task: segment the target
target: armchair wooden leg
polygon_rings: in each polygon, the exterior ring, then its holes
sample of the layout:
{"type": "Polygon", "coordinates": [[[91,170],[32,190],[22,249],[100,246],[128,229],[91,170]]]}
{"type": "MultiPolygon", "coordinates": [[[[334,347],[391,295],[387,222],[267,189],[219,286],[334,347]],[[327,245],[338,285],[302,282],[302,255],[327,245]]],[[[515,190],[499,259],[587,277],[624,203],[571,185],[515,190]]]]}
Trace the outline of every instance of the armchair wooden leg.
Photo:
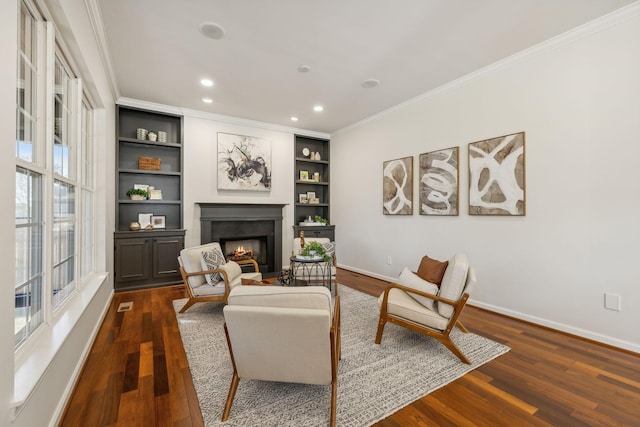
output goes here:
{"type": "Polygon", "coordinates": [[[190,307],[197,302],[195,299],[192,299],[190,298],[181,309],[179,312],[179,313],[183,313],[184,312],[190,307]]]}
{"type": "Polygon", "coordinates": [[[227,420],[230,412],[231,408],[237,389],[239,382],[239,378],[236,371],[234,371],[227,399],[223,413],[221,421],[223,422],[227,420]]]}
{"type": "Polygon", "coordinates": [[[378,326],[375,342],[376,344],[380,344],[383,333],[384,328],[386,323],[386,319],[381,316],[380,315],[378,326]]]}
{"type": "Polygon", "coordinates": [[[469,333],[469,330],[458,320],[457,322],[456,320],[456,325],[461,331],[465,333],[469,333]]]}
{"type": "Polygon", "coordinates": [[[331,427],[335,427],[336,425],[336,417],[337,395],[337,380],[334,380],[332,384],[331,408],[330,411],[330,425],[331,427]]]}
{"type": "Polygon", "coordinates": [[[439,341],[449,349],[455,355],[463,362],[470,365],[472,363],[448,337],[443,337],[439,338],[437,337],[435,338],[439,341]]]}

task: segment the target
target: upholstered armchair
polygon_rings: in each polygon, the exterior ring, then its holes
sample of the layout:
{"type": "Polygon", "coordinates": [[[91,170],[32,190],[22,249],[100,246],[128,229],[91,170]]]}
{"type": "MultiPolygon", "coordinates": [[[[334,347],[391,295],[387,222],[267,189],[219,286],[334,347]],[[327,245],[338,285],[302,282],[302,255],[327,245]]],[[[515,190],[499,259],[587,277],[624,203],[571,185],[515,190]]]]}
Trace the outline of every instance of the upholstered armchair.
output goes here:
{"type": "Polygon", "coordinates": [[[410,276],[411,272],[401,274],[400,281],[405,284],[393,283],[380,295],[378,302],[380,310],[378,327],[375,342],[380,345],[382,338],[385,323],[390,322],[437,339],[466,364],[471,363],[450,338],[450,333],[456,325],[465,333],[469,332],[458,320],[469,296],[469,292],[476,279],[474,270],[470,267],[466,255],[457,253],[448,263],[439,287],[435,284],[410,276]]]}
{"type": "Polygon", "coordinates": [[[227,304],[223,309],[225,321],[224,326],[233,368],[233,375],[222,417],[223,422],[228,419],[240,379],[324,385],[331,385],[330,425],[335,426],[336,416],[338,362],[340,358],[340,299],[337,295],[333,304],[330,291],[322,286],[289,287],[271,286],[237,286],[230,291],[227,304]]]}
{"type": "Polygon", "coordinates": [[[256,260],[226,261],[218,242],[207,244],[183,249],[178,259],[181,274],[188,294],[188,301],[180,311],[182,313],[197,302],[210,302],[215,301],[226,302],[231,289],[240,284],[243,278],[261,281],[262,277],[256,260]],[[255,271],[243,273],[241,265],[252,264],[255,271]]]}
{"type": "MultiPolygon", "coordinates": [[[[292,263],[292,271],[290,272],[293,277],[304,280],[313,285],[328,282],[337,290],[336,270],[337,260],[335,252],[335,244],[328,238],[318,238],[304,237],[305,244],[314,241],[320,244],[324,247],[331,259],[329,263],[323,262],[319,262],[312,265],[303,265],[292,263]]],[[[298,255],[302,248],[300,238],[293,238],[292,255],[298,255]]]]}

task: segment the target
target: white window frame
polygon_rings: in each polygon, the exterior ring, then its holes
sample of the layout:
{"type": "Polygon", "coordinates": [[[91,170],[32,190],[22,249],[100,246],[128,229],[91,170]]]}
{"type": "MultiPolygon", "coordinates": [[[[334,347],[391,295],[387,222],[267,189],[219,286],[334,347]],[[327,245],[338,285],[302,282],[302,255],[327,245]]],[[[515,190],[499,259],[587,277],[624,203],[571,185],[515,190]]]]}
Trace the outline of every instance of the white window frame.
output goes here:
{"type": "Polygon", "coordinates": [[[67,311],[66,304],[95,273],[96,257],[96,217],[95,176],[96,162],[95,137],[96,113],[83,90],[82,81],[76,77],[61,48],[56,42],[56,36],[53,24],[44,20],[31,0],[20,0],[19,14],[24,6],[34,18],[37,30],[36,59],[37,63],[36,106],[36,134],[32,138],[35,142],[31,161],[16,157],[16,168],[21,168],[41,176],[42,243],[38,261],[42,266],[41,323],[30,331],[25,339],[15,345],[17,365],[28,356],[37,345],[40,329],[48,327],[67,311]],[[68,147],[69,155],[67,167],[62,170],[54,170],[54,135],[56,123],[54,111],[55,91],[55,68],[60,65],[69,78],[63,101],[69,115],[65,130],[66,136],[63,146],[68,147]],[[54,187],[56,183],[73,189],[73,213],[65,218],[56,217],[54,210],[54,187]],[[73,230],[72,250],[54,259],[55,228],[63,225],[73,230]],[[73,269],[68,272],[66,277],[73,276],[61,284],[61,291],[54,297],[57,266],[73,263],[73,269]]]}
{"type": "MultiPolygon", "coordinates": [[[[26,296],[30,299],[38,298],[41,304],[40,321],[29,330],[27,336],[16,345],[18,349],[26,344],[32,336],[36,336],[45,325],[50,314],[45,282],[47,281],[47,264],[46,259],[47,255],[46,234],[48,213],[46,200],[49,196],[46,171],[47,133],[46,119],[47,111],[46,95],[48,83],[48,74],[46,70],[50,69],[50,64],[47,60],[53,47],[53,26],[49,23],[44,21],[33,5],[24,0],[20,5],[18,19],[20,23],[20,16],[24,7],[33,18],[36,29],[36,38],[35,57],[32,62],[36,67],[34,108],[32,110],[35,114],[35,134],[31,136],[33,143],[31,161],[16,157],[16,169],[21,168],[40,177],[40,187],[38,192],[40,199],[38,207],[34,209],[39,211],[41,216],[40,221],[41,230],[40,241],[41,250],[32,262],[37,263],[42,267],[39,273],[41,283],[40,296],[26,296]]],[[[32,249],[27,249],[28,254],[32,254],[32,249]]],[[[17,30],[21,31],[20,24],[17,30]]]]}
{"type": "MultiPolygon", "coordinates": [[[[36,129],[33,137],[26,135],[25,139],[38,137],[33,159],[16,159],[16,168],[23,168],[41,176],[42,243],[34,250],[41,250],[40,261],[42,265],[42,322],[25,341],[14,347],[14,362],[13,395],[10,405],[17,414],[27,401],[74,330],[96,295],[106,296],[109,274],[103,269],[104,243],[98,233],[104,222],[104,217],[97,214],[99,205],[103,204],[103,198],[96,196],[102,191],[97,184],[99,165],[96,158],[102,147],[96,144],[99,135],[103,133],[96,130],[104,128],[103,111],[97,109],[91,100],[93,92],[84,89],[81,79],[73,79],[73,98],[74,120],[71,127],[75,152],[69,165],[73,172],[70,176],[61,176],[53,173],[54,89],[54,70],[56,54],[65,59],[71,76],[79,76],[82,68],[77,66],[64,39],[61,34],[56,34],[54,23],[45,3],[39,0],[18,0],[18,31],[21,31],[20,14],[23,7],[33,16],[37,26],[37,89],[35,105],[36,129]],[[54,179],[74,185],[76,197],[75,211],[74,270],[75,288],[62,303],[54,309],[52,305],[53,253],[53,187],[54,179]]],[[[24,274],[15,278],[24,281],[24,274]]],[[[17,129],[15,137],[22,136],[17,129]]]]}

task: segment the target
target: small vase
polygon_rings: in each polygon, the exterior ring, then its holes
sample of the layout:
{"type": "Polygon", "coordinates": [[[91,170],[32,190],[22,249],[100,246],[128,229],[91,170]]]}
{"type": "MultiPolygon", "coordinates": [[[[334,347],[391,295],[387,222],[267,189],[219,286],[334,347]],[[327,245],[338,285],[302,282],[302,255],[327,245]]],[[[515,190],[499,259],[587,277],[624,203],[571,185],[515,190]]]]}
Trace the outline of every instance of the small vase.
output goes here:
{"type": "Polygon", "coordinates": [[[140,230],[141,227],[140,223],[136,222],[131,222],[129,225],[130,230],[132,231],[136,231],[140,230]]]}
{"type": "Polygon", "coordinates": [[[157,134],[153,133],[148,133],[148,137],[149,141],[156,141],[157,139],[157,134]]]}
{"type": "Polygon", "coordinates": [[[137,139],[141,140],[145,140],[146,139],[148,134],[148,130],[143,128],[138,128],[136,132],[136,135],[137,139]]]}
{"type": "Polygon", "coordinates": [[[132,200],[137,200],[135,201],[145,200],[145,197],[141,195],[135,194],[134,194],[130,196],[131,201],[132,200]]]}

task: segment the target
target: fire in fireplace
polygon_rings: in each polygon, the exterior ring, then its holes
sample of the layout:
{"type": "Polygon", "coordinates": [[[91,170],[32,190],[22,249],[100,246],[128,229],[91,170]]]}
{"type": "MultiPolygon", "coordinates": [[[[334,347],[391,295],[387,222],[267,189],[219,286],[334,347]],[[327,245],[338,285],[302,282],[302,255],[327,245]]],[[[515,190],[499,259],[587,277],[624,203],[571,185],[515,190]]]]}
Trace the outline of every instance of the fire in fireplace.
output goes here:
{"type": "Polygon", "coordinates": [[[266,239],[262,238],[244,238],[242,239],[227,239],[221,241],[221,246],[225,254],[226,258],[236,261],[250,259],[256,260],[259,265],[266,264],[267,252],[266,243],[266,239]]]}

